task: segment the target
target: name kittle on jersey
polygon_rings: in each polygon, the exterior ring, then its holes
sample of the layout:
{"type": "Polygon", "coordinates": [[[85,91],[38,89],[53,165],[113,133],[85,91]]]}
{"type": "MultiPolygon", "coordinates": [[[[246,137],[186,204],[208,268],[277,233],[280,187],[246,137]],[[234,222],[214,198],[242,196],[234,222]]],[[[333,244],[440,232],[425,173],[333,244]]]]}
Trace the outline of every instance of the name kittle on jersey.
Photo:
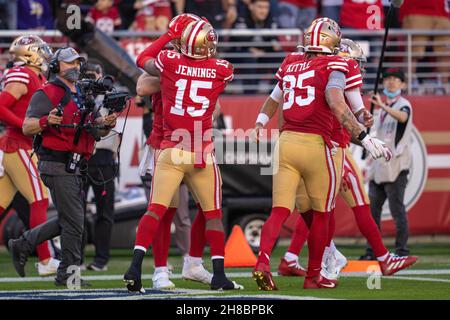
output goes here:
{"type": "Polygon", "coordinates": [[[301,63],[293,64],[292,64],[288,66],[287,72],[299,72],[310,68],[310,61],[301,63]]]}
{"type": "Polygon", "coordinates": [[[212,78],[212,79],[216,78],[216,70],[214,69],[208,68],[204,68],[192,67],[183,65],[179,65],[177,71],[176,69],[176,74],[181,74],[181,75],[197,77],[208,78],[212,78]]]}

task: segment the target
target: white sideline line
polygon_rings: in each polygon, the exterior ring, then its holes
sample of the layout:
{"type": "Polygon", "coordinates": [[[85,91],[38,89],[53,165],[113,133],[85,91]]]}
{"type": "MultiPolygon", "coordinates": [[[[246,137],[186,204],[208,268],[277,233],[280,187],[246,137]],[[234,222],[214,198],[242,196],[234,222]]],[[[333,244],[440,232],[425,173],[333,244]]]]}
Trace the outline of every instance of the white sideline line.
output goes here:
{"type": "MultiPolygon", "coordinates": [[[[421,275],[450,275],[450,269],[431,269],[429,270],[404,270],[397,273],[396,272],[396,276],[421,275]]],[[[0,278],[0,283],[41,282],[53,282],[55,278],[51,277],[27,277],[23,278],[17,277],[6,277],[4,278],[0,278]]],[[[96,275],[94,276],[82,276],[83,279],[87,281],[111,281],[116,280],[120,281],[123,279],[123,275],[96,275]]],[[[231,278],[236,277],[251,277],[251,272],[227,272],[227,276],[231,278]]],[[[342,273],[341,276],[344,277],[366,277],[369,275],[366,273],[353,272],[355,273],[342,273]]],[[[180,279],[182,278],[181,274],[173,274],[169,277],[172,279],[180,279]]],[[[142,280],[148,280],[152,278],[152,275],[142,275],[142,280]]],[[[274,272],[274,276],[278,276],[278,274],[274,272]]],[[[388,278],[396,278],[392,276],[388,278]]],[[[405,279],[407,277],[401,277],[405,279]]],[[[426,279],[432,279],[431,277],[426,279]]],[[[415,279],[420,279],[418,278],[412,278],[415,279]]]]}
{"type": "Polygon", "coordinates": [[[9,294],[1,298],[5,300],[27,300],[34,296],[44,300],[47,299],[67,298],[68,299],[73,298],[79,300],[143,300],[147,299],[158,300],[185,299],[194,300],[217,299],[233,299],[238,300],[243,298],[248,299],[254,298],[260,300],[271,300],[275,299],[290,300],[342,300],[331,298],[322,298],[311,296],[298,296],[275,294],[241,295],[237,294],[229,295],[224,295],[222,291],[213,292],[210,290],[184,289],[164,290],[155,290],[160,292],[156,294],[153,290],[143,294],[125,294],[125,288],[116,288],[112,289],[94,289],[72,290],[24,290],[0,291],[0,294],[9,294]],[[121,294],[117,295],[118,290],[121,294]],[[98,297],[100,295],[103,297],[98,297]]]}
{"type": "Polygon", "coordinates": [[[433,282],[439,282],[446,283],[450,283],[450,280],[448,279],[427,278],[421,277],[412,277],[394,276],[389,277],[392,279],[407,280],[433,282]]]}

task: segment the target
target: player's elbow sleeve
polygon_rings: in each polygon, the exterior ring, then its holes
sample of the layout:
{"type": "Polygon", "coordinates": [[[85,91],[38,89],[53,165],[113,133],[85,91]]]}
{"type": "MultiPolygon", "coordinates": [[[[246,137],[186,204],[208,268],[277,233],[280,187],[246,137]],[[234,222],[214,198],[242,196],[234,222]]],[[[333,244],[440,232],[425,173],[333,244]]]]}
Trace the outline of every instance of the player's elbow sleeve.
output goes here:
{"type": "Polygon", "coordinates": [[[342,90],[342,92],[345,88],[346,82],[344,73],[343,73],[339,71],[332,71],[329,76],[329,78],[326,87],[326,91],[329,89],[333,88],[337,88],[342,90]]]}
{"type": "Polygon", "coordinates": [[[364,103],[362,99],[361,93],[359,89],[352,89],[354,90],[349,90],[345,91],[345,96],[351,109],[353,113],[357,113],[359,111],[364,108],[364,103]]]}

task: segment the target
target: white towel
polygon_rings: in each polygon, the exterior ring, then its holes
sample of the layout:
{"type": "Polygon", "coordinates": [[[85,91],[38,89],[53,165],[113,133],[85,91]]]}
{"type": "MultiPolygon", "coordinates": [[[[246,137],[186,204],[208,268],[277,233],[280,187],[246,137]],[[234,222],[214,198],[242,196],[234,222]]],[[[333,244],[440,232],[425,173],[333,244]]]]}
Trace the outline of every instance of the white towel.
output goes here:
{"type": "Polygon", "coordinates": [[[154,170],[154,154],[155,150],[150,145],[146,145],[144,149],[144,152],[141,160],[139,166],[139,175],[142,176],[149,174],[153,176],[154,170]]]}
{"type": "Polygon", "coordinates": [[[5,172],[3,165],[3,157],[4,153],[1,149],[0,151],[0,176],[1,178],[4,174],[4,170],[5,172]]]}

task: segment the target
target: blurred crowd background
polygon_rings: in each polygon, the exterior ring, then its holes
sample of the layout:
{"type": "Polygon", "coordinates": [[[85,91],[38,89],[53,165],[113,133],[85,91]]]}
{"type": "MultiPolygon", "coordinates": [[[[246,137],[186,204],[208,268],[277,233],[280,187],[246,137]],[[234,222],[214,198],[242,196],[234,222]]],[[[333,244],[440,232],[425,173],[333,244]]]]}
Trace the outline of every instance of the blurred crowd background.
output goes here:
{"type": "MultiPolygon", "coordinates": [[[[0,0],[0,70],[6,65],[8,45],[15,36],[2,33],[2,30],[55,30],[57,11],[72,4],[79,6],[84,20],[92,23],[99,29],[115,38],[133,59],[159,34],[166,31],[171,18],[183,12],[193,13],[207,18],[220,33],[220,56],[235,64],[237,77],[227,92],[256,93],[265,93],[274,85],[273,75],[286,53],[296,50],[297,44],[301,43],[301,33],[316,17],[326,16],[336,20],[344,31],[344,35],[360,42],[368,55],[366,83],[371,85],[375,76],[385,19],[390,4],[390,0],[135,0],[0,0]]],[[[406,0],[401,8],[393,11],[392,30],[386,56],[387,66],[404,68],[408,75],[409,94],[448,94],[448,78],[450,74],[450,37],[449,0],[406,0]],[[417,32],[405,31],[413,29],[417,32]],[[416,30],[427,31],[421,33],[416,30]]],[[[47,41],[55,46],[68,41],[60,37],[45,37],[47,41]]]]}

